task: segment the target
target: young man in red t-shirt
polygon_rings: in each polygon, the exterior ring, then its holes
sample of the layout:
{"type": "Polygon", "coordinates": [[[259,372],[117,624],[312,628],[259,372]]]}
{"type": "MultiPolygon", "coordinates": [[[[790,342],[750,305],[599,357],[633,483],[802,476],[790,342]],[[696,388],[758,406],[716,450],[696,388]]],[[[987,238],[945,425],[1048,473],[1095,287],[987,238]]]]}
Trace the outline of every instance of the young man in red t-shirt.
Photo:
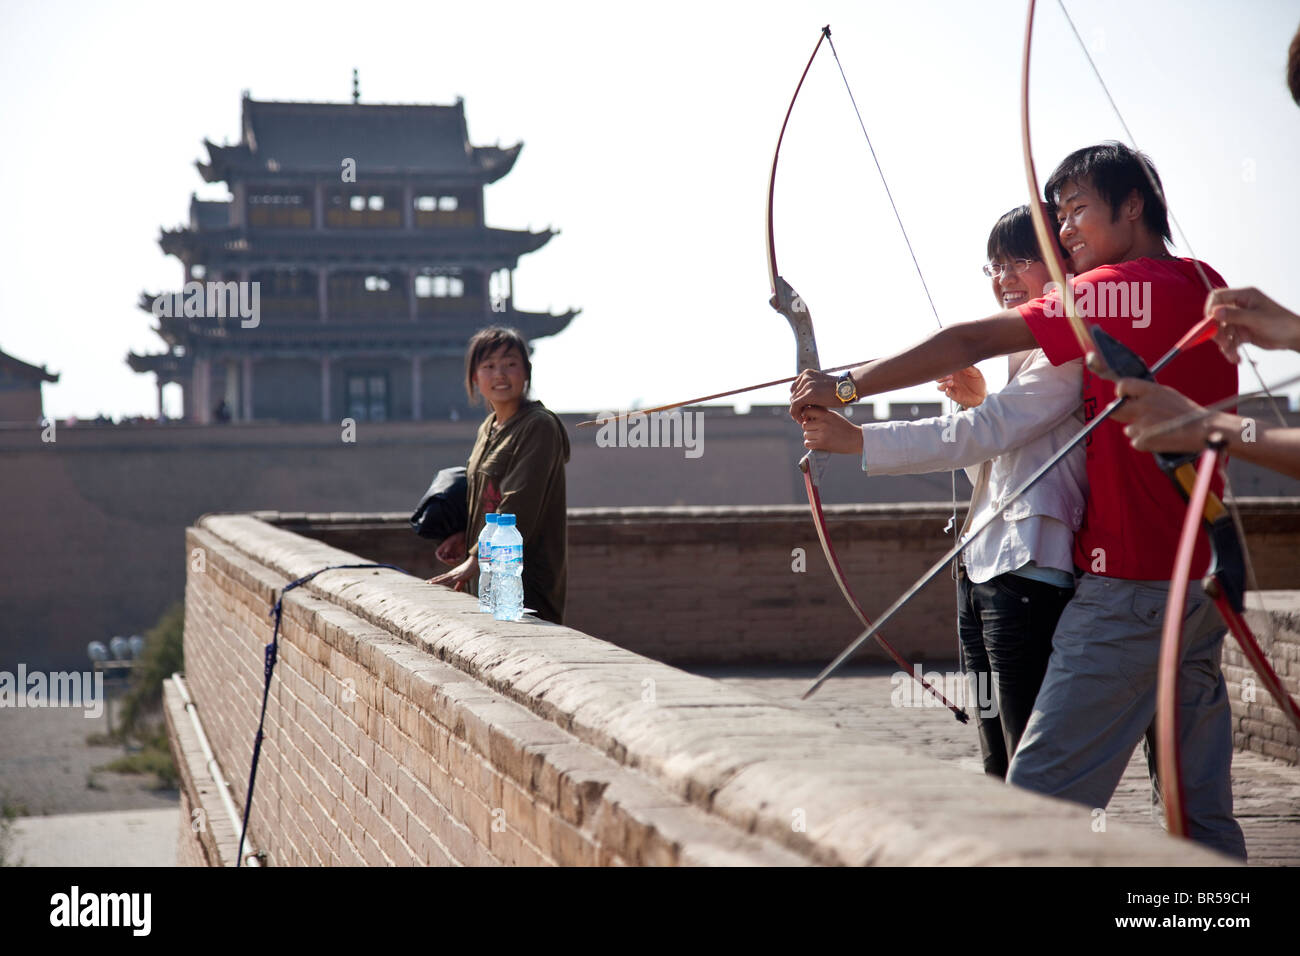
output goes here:
{"type": "MultiPolygon", "coordinates": [[[[1049,670],[1007,777],[1010,783],[1098,808],[1106,806],[1135,747],[1153,721],[1158,651],[1168,583],[1186,504],[1150,454],[1133,451],[1120,423],[1106,420],[1088,438],[1086,463],[1091,492],[1073,556],[1083,576],[1055,631],[1049,670]]],[[[1150,161],[1117,142],[1077,150],[1056,169],[1045,188],[1046,199],[1056,208],[1061,244],[1070,253],[1077,312],[1153,364],[1202,317],[1207,281],[1218,287],[1225,283],[1210,267],[1170,255],[1167,212],[1150,161]]],[[[1181,687],[1180,740],[1192,839],[1244,859],[1244,839],[1233,816],[1230,777],[1232,734],[1226,685],[1218,665],[1224,630],[1213,605],[1197,584],[1188,596],[1181,687]]],[[[849,374],[860,397],[922,384],[991,357],[1041,347],[1054,365],[1081,357],[1082,351],[1065,317],[1058,289],[1044,296],[979,321],[951,325],[903,353],[853,369],[849,374]]],[[[806,370],[792,386],[791,415],[805,424],[806,447],[861,455],[861,429],[837,415],[806,417],[805,407],[839,407],[834,376],[806,370]]],[[[1210,404],[1237,393],[1237,371],[1210,342],[1177,356],[1158,378],[1201,404],[1210,404]]],[[[1083,410],[1090,420],[1114,397],[1114,384],[1084,369],[1083,410]]],[[[1202,534],[1192,568],[1196,580],[1209,569],[1210,549],[1202,534]]]]}

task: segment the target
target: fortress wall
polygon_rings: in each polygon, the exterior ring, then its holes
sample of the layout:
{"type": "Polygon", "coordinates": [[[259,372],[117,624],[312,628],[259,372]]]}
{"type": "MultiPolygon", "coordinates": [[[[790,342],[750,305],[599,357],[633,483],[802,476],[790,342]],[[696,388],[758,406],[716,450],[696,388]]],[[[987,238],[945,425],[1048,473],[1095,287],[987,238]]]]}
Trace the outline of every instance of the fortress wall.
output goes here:
{"type": "MultiPolygon", "coordinates": [[[[184,531],[202,514],[221,511],[410,513],[437,469],[465,461],[477,422],[358,423],[354,443],[343,442],[339,425],[253,423],[226,425],[57,426],[55,442],[42,442],[39,428],[0,427],[0,527],[0,669],[70,670],[86,666],[86,642],[146,631],[184,592],[184,531]]],[[[571,430],[574,454],[567,470],[569,504],[573,509],[572,622],[581,628],[677,661],[689,648],[642,628],[646,607],[656,607],[655,576],[688,601],[705,594],[717,606],[733,601],[733,615],[749,615],[762,654],[819,656],[857,626],[824,567],[794,464],[801,452],[796,428],[773,409],[756,408],[747,416],[711,408],[706,414],[704,454],[692,460],[677,448],[601,448],[593,429],[571,430]],[[762,636],[761,627],[783,616],[806,624],[792,645],[785,629],[762,636]],[[806,553],[807,573],[790,573],[795,547],[806,553]],[[655,508],[701,507],[699,514],[664,512],[662,529],[655,508]],[[739,540],[745,549],[741,571],[730,558],[739,540]],[[622,605],[601,599],[606,589],[618,591],[622,605]]],[[[868,614],[878,612],[951,541],[942,534],[950,492],[948,475],[864,479],[854,460],[835,460],[823,485],[833,539],[868,614]],[[855,504],[908,503],[893,510],[855,510],[855,504]]],[[[1300,497],[1242,500],[1242,512],[1263,589],[1300,588],[1300,497]]],[[[910,620],[894,637],[921,640],[916,652],[952,658],[950,590],[939,580],[920,599],[946,617],[910,620]]],[[[700,642],[700,655],[731,659],[742,651],[724,619],[700,642]]],[[[1251,473],[1233,472],[1233,487],[1241,495],[1280,494],[1285,488],[1252,480],[1251,473]]],[[[403,548],[432,573],[432,544],[410,536],[403,548]]]]}

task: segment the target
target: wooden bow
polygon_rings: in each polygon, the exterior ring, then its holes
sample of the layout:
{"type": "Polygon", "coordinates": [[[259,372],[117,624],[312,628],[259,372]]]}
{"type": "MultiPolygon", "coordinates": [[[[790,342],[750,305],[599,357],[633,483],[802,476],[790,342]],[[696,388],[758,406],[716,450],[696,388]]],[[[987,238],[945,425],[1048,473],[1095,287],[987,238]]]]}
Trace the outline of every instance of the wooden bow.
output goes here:
{"type": "MultiPolygon", "coordinates": [[[[832,44],[829,24],[823,29],[799,80],[783,121],[772,161],[766,212],[766,248],[771,291],[770,305],[787,319],[796,339],[796,373],[820,368],[811,314],[803,300],[782,276],[777,263],[774,233],[774,197],[780,150],[788,123],[803,83],[824,41],[832,44]]],[[[823,451],[809,451],[797,464],[803,475],[805,490],[814,524],[826,561],[842,595],[864,627],[872,628],[872,624],[849,585],[831,540],[820,497],[819,486],[830,454],[823,451]]],[[[969,718],[965,711],[950,701],[928,681],[877,631],[874,638],[897,665],[916,679],[922,687],[951,710],[959,721],[967,722],[969,718]]]]}

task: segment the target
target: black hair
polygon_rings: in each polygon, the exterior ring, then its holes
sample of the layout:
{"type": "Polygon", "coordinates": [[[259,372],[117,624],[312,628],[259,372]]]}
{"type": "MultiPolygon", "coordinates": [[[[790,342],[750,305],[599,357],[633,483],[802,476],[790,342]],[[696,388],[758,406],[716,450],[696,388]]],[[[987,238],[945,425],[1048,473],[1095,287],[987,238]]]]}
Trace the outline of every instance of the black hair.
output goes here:
{"type": "Polygon", "coordinates": [[[1022,205],[1001,216],[990,232],[987,245],[987,257],[991,262],[1000,257],[1036,260],[1042,259],[1028,205],[1022,205]]]}
{"type": "Polygon", "coordinates": [[[474,379],[478,367],[481,362],[502,348],[518,352],[523,362],[526,382],[531,383],[532,369],[528,343],[517,329],[499,326],[493,326],[479,330],[470,340],[467,346],[465,366],[465,386],[471,405],[477,402],[474,379]]]}
{"type": "Polygon", "coordinates": [[[1112,222],[1118,218],[1120,205],[1136,190],[1143,201],[1143,221],[1149,230],[1166,241],[1171,241],[1168,213],[1160,178],[1150,158],[1118,142],[1111,141],[1076,150],[1057,166],[1044,187],[1044,197],[1054,209],[1059,202],[1061,190],[1067,182],[1089,184],[1112,209],[1112,222]]]}
{"type": "Polygon", "coordinates": [[[1295,102],[1300,106],[1300,30],[1298,30],[1289,47],[1287,70],[1287,81],[1292,96],[1295,102]]]}
{"type": "MultiPolygon", "coordinates": [[[[1001,216],[990,232],[987,245],[988,260],[993,261],[1000,257],[1038,261],[1045,260],[1040,248],[1029,207],[1023,204],[1001,216]]],[[[1044,204],[1044,211],[1049,223],[1053,222],[1054,212],[1044,204]]],[[[1057,249],[1063,258],[1068,257],[1059,244],[1059,238],[1053,229],[1053,235],[1057,242],[1057,249]]]]}

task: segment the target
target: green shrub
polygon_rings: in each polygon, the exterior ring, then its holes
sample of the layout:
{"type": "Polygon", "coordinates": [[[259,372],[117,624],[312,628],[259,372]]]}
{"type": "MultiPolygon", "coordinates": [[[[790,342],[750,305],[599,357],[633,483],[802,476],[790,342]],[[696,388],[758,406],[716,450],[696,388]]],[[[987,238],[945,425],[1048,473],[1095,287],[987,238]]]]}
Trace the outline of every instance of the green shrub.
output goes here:
{"type": "Polygon", "coordinates": [[[178,776],[168,741],[165,723],[162,717],[163,684],[172,674],[183,670],[184,604],[178,602],[169,608],[146,634],[144,650],[131,672],[130,688],[122,700],[118,725],[107,738],[126,745],[135,742],[141,748],[96,768],[122,773],[155,774],[163,787],[174,788],[178,785],[178,776]]]}
{"type": "Polygon", "coordinates": [[[161,714],[163,682],[173,674],[183,670],[184,604],[179,602],[169,608],[145,635],[144,651],[132,671],[130,688],[122,703],[119,730],[123,738],[152,736],[152,730],[143,726],[146,717],[161,714]]]}
{"type": "Polygon", "coordinates": [[[0,867],[23,866],[22,860],[13,859],[9,856],[13,822],[19,816],[24,815],[24,808],[20,805],[11,803],[6,799],[0,801],[0,867]]]}
{"type": "Polygon", "coordinates": [[[152,774],[157,777],[161,788],[176,789],[179,785],[179,779],[165,729],[144,742],[143,748],[137,752],[127,754],[95,769],[132,774],[152,774]]]}

